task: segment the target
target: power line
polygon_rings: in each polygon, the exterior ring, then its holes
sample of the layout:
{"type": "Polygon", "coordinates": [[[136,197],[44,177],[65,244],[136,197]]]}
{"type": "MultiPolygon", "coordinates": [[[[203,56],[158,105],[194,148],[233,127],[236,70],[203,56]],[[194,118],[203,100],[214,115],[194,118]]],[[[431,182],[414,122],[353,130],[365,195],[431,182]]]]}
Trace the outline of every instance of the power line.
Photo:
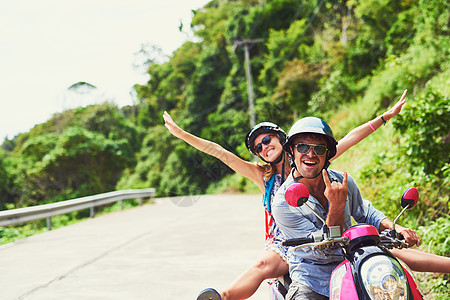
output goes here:
{"type": "Polygon", "coordinates": [[[300,12],[303,7],[303,1],[301,1],[299,7],[298,7],[296,12],[295,12],[294,16],[291,21],[291,24],[297,19],[299,14],[300,14],[300,12]]]}
{"type": "Polygon", "coordinates": [[[291,57],[294,51],[294,49],[296,49],[300,43],[302,39],[306,33],[309,26],[314,20],[319,12],[324,2],[324,0],[320,0],[322,1],[319,3],[314,11],[313,15],[310,17],[305,27],[305,29],[300,37],[296,39],[296,40],[289,55],[288,54],[288,59],[291,59],[291,57]]]}
{"type": "MultiPolygon", "coordinates": [[[[249,52],[251,48],[255,43],[264,42],[264,39],[254,39],[234,40],[234,51],[239,47],[243,47],[245,56],[246,66],[246,76],[249,99],[249,104],[250,124],[252,128],[255,124],[256,120],[254,109],[254,100],[255,96],[253,88],[252,75],[250,60],[250,56],[249,52]]],[[[309,19],[306,26],[304,33],[300,37],[296,39],[295,45],[296,45],[298,45],[305,34],[308,27],[314,20],[319,12],[325,0],[322,0],[316,7],[313,14],[309,19]]],[[[220,104],[216,104],[192,115],[194,117],[203,115],[211,112],[216,110],[220,104]]],[[[292,23],[296,20],[299,14],[303,7],[303,2],[300,2],[299,6],[297,9],[291,22],[292,23]]],[[[259,16],[253,26],[251,31],[251,35],[256,30],[260,16],[259,16]]],[[[231,104],[237,101],[237,97],[235,97],[222,104],[227,105],[231,104]]],[[[289,56],[291,56],[296,46],[295,46],[290,53],[289,56]]]]}

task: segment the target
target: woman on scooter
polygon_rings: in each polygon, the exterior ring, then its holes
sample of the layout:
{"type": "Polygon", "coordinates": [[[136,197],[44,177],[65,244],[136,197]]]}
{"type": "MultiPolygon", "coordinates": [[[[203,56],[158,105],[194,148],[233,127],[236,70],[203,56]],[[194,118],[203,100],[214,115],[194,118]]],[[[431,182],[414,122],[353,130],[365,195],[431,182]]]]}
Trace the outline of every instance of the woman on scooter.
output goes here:
{"type": "MultiPolygon", "coordinates": [[[[291,168],[287,157],[282,147],[286,137],[284,131],[275,124],[267,122],[260,123],[250,130],[245,139],[247,149],[266,163],[256,164],[244,160],[215,143],[195,136],[179,128],[166,111],[164,115],[165,125],[171,133],[201,151],[219,159],[236,172],[246,177],[254,182],[264,194],[266,213],[266,246],[267,250],[262,258],[238,277],[229,288],[219,293],[212,289],[205,290],[198,296],[197,300],[210,299],[245,299],[253,295],[264,280],[281,276],[288,272],[288,265],[286,261],[286,250],[276,238],[278,229],[271,219],[270,208],[270,202],[276,191],[282,183],[284,178],[289,174],[291,168]]],[[[339,142],[335,158],[379,128],[384,122],[397,115],[405,102],[406,91],[396,105],[385,113],[369,122],[354,129],[339,142]]]]}

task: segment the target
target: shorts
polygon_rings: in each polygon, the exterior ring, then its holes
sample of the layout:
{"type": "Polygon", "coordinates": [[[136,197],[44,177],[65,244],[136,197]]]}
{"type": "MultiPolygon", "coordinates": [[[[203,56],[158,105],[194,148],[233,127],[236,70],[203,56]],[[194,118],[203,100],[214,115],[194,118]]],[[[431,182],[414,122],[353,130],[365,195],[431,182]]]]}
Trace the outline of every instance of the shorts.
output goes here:
{"type": "Polygon", "coordinates": [[[282,240],[273,237],[267,239],[265,245],[265,249],[267,250],[271,250],[279,254],[283,259],[286,263],[288,260],[288,247],[283,246],[282,244],[282,240]]]}

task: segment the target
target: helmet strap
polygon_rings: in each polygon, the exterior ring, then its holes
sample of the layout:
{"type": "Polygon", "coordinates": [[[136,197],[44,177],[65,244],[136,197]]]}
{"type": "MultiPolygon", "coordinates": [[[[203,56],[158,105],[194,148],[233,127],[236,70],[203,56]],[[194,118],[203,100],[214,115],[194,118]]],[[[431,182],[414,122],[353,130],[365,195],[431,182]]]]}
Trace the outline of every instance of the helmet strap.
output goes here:
{"type": "Polygon", "coordinates": [[[296,182],[299,182],[300,180],[304,178],[304,177],[300,175],[300,176],[294,178],[295,183],[296,182]]]}
{"type": "Polygon", "coordinates": [[[282,151],[280,155],[278,155],[280,156],[276,158],[272,163],[277,164],[283,159],[284,155],[284,151],[282,151]]]}

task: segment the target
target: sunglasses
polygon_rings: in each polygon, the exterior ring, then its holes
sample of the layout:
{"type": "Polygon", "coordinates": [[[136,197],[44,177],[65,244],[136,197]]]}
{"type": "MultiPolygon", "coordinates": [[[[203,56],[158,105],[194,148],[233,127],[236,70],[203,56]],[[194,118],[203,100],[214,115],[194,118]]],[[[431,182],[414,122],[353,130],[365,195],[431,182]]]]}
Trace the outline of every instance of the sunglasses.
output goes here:
{"type": "Polygon", "coordinates": [[[298,153],[299,152],[301,154],[305,154],[309,152],[312,146],[313,150],[313,151],[316,155],[321,156],[325,155],[328,149],[325,145],[319,145],[302,143],[298,143],[295,147],[298,153]]]}
{"type": "Polygon", "coordinates": [[[268,145],[271,141],[271,136],[275,136],[270,134],[262,138],[261,143],[258,143],[254,148],[254,150],[255,154],[259,154],[262,150],[262,145],[268,145]]]}

